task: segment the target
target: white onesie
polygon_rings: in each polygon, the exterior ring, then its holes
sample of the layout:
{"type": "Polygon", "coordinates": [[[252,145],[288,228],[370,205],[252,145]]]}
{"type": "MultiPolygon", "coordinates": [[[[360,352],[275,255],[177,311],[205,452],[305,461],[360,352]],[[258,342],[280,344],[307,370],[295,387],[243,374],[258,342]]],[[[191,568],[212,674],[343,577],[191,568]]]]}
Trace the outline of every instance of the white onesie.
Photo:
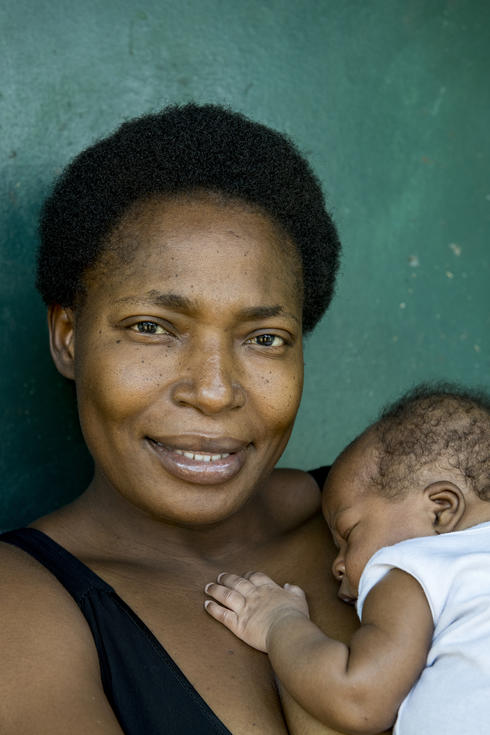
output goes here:
{"type": "Polygon", "coordinates": [[[362,608],[368,592],[391,568],[398,568],[412,575],[421,585],[427,597],[434,621],[434,633],[425,668],[400,707],[393,733],[399,735],[490,735],[490,521],[462,531],[407,540],[380,550],[369,560],[360,579],[357,612],[362,620],[362,608]]]}

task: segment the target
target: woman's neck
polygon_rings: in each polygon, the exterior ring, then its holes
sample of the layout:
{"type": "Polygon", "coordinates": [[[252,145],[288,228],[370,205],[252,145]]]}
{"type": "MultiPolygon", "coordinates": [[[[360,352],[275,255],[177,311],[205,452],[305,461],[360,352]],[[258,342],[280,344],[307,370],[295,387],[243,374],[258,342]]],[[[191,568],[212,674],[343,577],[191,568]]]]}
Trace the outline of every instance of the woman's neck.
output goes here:
{"type": "Polygon", "coordinates": [[[131,503],[114,490],[106,486],[101,489],[93,481],[84,493],[70,504],[33,524],[48,533],[55,533],[59,542],[95,555],[112,559],[116,557],[126,560],[157,563],[159,558],[163,561],[224,561],[268,541],[278,532],[276,524],[265,508],[259,488],[240,509],[231,516],[213,524],[198,526],[185,526],[154,518],[131,503]]]}

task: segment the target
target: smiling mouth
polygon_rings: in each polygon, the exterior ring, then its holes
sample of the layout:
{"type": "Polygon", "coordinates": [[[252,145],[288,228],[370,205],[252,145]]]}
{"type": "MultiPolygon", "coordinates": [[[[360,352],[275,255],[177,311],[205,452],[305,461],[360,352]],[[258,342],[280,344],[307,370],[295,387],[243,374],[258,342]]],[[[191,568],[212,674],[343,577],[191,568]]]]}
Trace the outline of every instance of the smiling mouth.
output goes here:
{"type": "MultiPolygon", "coordinates": [[[[175,453],[193,460],[207,462],[214,462],[228,457],[231,453],[206,454],[202,453],[192,452],[179,449],[173,449],[175,453]]],[[[160,446],[165,446],[160,443],[155,442],[160,446]]]]}
{"type": "Polygon", "coordinates": [[[147,442],[165,470],[174,477],[196,484],[208,485],[224,483],[236,476],[242,468],[247,458],[247,450],[253,445],[235,440],[196,439],[179,441],[180,446],[173,446],[173,442],[168,444],[146,436],[147,442]],[[201,445],[195,448],[187,448],[184,444],[193,445],[201,445]]]}

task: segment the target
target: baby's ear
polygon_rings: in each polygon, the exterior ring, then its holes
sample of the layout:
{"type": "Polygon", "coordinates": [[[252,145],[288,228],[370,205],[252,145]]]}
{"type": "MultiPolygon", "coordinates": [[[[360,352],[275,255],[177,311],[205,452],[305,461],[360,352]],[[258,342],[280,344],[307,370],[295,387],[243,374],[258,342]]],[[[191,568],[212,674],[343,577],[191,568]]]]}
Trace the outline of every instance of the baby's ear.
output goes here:
{"type": "Polygon", "coordinates": [[[62,307],[58,305],[53,305],[48,308],[48,324],[50,336],[50,349],[53,360],[59,372],[67,378],[74,379],[75,332],[75,316],[72,309],[62,307]]]}
{"type": "Polygon", "coordinates": [[[424,489],[424,493],[430,506],[430,510],[433,519],[432,521],[434,529],[437,533],[447,533],[455,530],[463,517],[466,509],[466,503],[464,494],[460,488],[452,482],[443,480],[432,483],[424,489]]]}

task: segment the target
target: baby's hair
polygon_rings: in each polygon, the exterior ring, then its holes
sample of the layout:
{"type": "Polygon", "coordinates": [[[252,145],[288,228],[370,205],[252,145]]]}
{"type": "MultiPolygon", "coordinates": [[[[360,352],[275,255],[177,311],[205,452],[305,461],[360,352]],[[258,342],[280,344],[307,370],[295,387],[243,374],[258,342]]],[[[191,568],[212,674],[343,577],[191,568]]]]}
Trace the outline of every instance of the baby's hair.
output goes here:
{"type": "Polygon", "coordinates": [[[378,467],[373,479],[376,489],[387,498],[396,498],[402,496],[410,489],[412,480],[421,468],[436,461],[460,472],[474,492],[483,500],[490,500],[490,396],[484,392],[462,388],[453,384],[440,383],[419,385],[385,408],[372,428],[379,443],[378,467]]]}
{"type": "Polygon", "coordinates": [[[274,219],[295,245],[302,264],[303,284],[303,328],[306,333],[316,325],[332,298],[340,245],[335,226],[326,208],[320,184],[307,162],[288,137],[228,109],[215,105],[192,104],[171,106],[159,112],[125,122],[116,132],[80,153],[63,173],[43,208],[40,225],[41,245],[38,258],[37,286],[45,302],[70,307],[83,303],[85,274],[96,264],[107,245],[108,237],[132,206],[157,196],[174,197],[178,195],[205,191],[254,206],[274,219]]]}

